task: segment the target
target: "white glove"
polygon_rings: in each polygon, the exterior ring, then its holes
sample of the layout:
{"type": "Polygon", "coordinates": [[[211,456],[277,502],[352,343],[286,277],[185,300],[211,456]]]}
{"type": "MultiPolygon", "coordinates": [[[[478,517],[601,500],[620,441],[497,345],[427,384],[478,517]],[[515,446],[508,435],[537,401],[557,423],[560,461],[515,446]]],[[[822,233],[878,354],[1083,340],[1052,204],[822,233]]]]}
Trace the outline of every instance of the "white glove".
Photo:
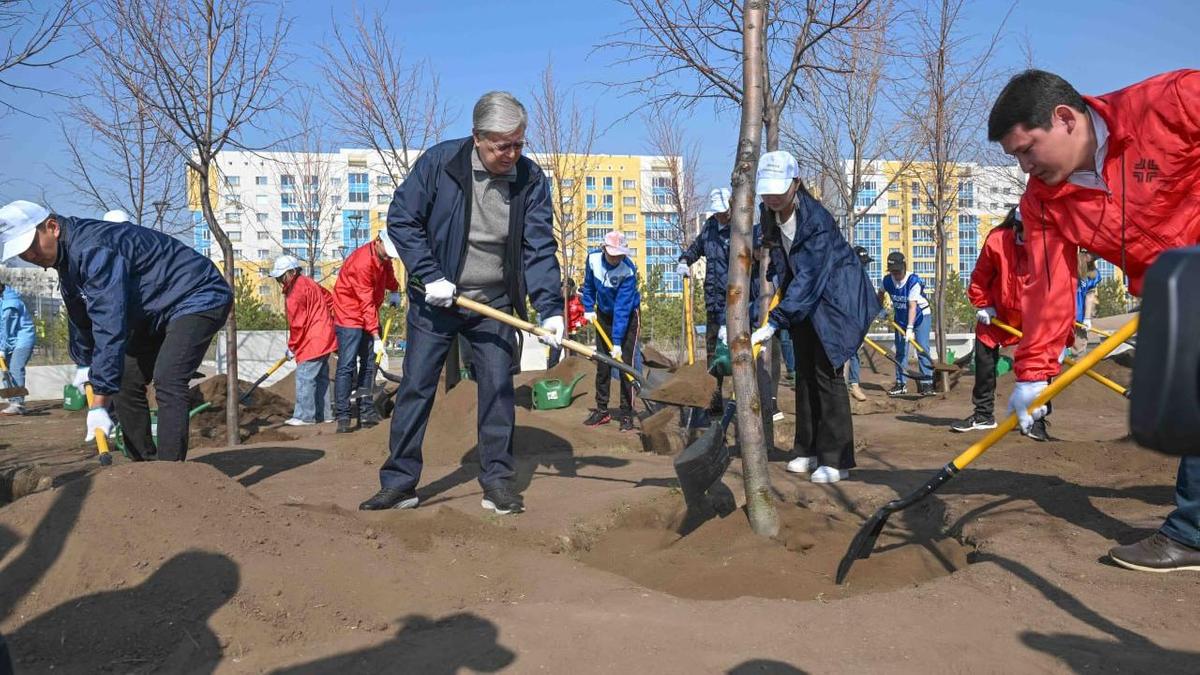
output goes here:
{"type": "Polygon", "coordinates": [[[718,341],[722,343],[727,343],[727,327],[723,325],[719,328],[717,335],[718,341]]]}
{"type": "Polygon", "coordinates": [[[552,334],[538,337],[539,341],[554,348],[560,348],[565,330],[564,318],[560,315],[547,318],[541,322],[541,327],[552,334]]]}
{"type": "Polygon", "coordinates": [[[85,442],[89,442],[94,440],[96,430],[99,429],[106,437],[112,435],[113,423],[106,409],[102,408],[93,408],[88,411],[86,423],[87,427],[86,431],[85,442]]]}
{"type": "Polygon", "coordinates": [[[290,360],[294,360],[295,356],[294,352],[290,349],[289,348],[286,352],[286,359],[290,361],[290,360]]]}
{"type": "Polygon", "coordinates": [[[594,312],[585,312],[583,316],[585,320],[589,323],[591,323],[595,321],[598,315],[594,312]]]}
{"type": "Polygon", "coordinates": [[[443,278],[425,284],[425,303],[439,307],[451,307],[453,304],[456,288],[454,284],[443,278]]]}
{"type": "Polygon", "coordinates": [[[374,338],[373,345],[373,352],[376,357],[382,357],[386,352],[385,348],[385,344],[382,339],[377,337],[378,338],[374,338]]]}
{"type": "Polygon", "coordinates": [[[677,265],[676,272],[682,277],[690,277],[690,266],[683,262],[679,262],[677,265]]]}
{"type": "Polygon", "coordinates": [[[85,394],[85,386],[89,380],[90,372],[90,367],[77,367],[77,369],[72,384],[81,394],[85,394]]]}
{"type": "Polygon", "coordinates": [[[775,326],[769,323],[767,325],[756,330],[752,333],[751,338],[752,344],[759,344],[765,342],[771,338],[776,331],[775,326]]]}
{"type": "Polygon", "coordinates": [[[905,332],[905,340],[910,343],[915,342],[915,336],[913,327],[908,327],[905,332]]]}
{"type": "Polygon", "coordinates": [[[1008,411],[1017,414],[1021,432],[1028,433],[1035,420],[1040,419],[1046,415],[1048,411],[1045,405],[1040,406],[1032,411],[1027,410],[1035,398],[1048,386],[1046,381],[1036,381],[1032,382],[1018,382],[1009,400],[1008,411]]]}
{"type": "Polygon", "coordinates": [[[1090,318],[1086,318],[1081,322],[1085,328],[1089,330],[1092,329],[1092,319],[1090,318]]]}
{"type": "Polygon", "coordinates": [[[401,297],[399,292],[391,292],[388,296],[388,302],[389,306],[394,307],[399,307],[401,301],[401,297]]]}
{"type": "Polygon", "coordinates": [[[976,314],[977,321],[985,325],[990,325],[991,321],[996,315],[994,308],[990,307],[986,307],[978,310],[976,314]]]}
{"type": "Polygon", "coordinates": [[[622,354],[623,354],[621,345],[614,345],[610,353],[612,358],[618,361],[622,361],[622,354]]]}

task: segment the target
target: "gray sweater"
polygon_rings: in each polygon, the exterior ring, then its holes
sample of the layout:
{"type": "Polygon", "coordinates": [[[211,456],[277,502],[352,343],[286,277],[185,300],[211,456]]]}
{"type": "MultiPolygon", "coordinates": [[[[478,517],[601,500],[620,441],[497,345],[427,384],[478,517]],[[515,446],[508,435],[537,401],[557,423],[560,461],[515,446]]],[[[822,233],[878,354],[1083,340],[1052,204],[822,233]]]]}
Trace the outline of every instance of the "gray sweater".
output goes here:
{"type": "Polygon", "coordinates": [[[476,151],[471,154],[473,173],[471,218],[466,258],[458,285],[459,291],[467,298],[498,307],[508,305],[511,301],[507,296],[504,273],[505,253],[509,233],[510,201],[510,186],[516,179],[515,165],[511,172],[501,175],[492,175],[484,166],[476,151]]]}

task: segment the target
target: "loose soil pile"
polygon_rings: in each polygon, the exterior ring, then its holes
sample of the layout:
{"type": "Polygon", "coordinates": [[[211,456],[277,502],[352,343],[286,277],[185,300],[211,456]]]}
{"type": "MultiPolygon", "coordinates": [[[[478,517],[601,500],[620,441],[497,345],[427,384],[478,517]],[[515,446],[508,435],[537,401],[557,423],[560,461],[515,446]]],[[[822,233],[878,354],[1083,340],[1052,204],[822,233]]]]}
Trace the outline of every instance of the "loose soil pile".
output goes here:
{"type": "MultiPolygon", "coordinates": [[[[239,418],[240,436],[242,442],[258,442],[291,440],[295,437],[282,431],[279,426],[292,415],[294,403],[271,390],[260,386],[252,392],[247,402],[241,405],[239,418]]],[[[226,444],[226,425],[225,420],[227,375],[215,375],[192,387],[193,407],[202,402],[212,403],[210,408],[192,418],[190,447],[205,447],[226,444]]],[[[239,381],[239,391],[243,395],[249,390],[253,383],[239,381]]]]}
{"type": "Polygon", "coordinates": [[[673,371],[668,379],[651,390],[644,393],[645,397],[650,400],[703,408],[707,408],[711,404],[716,385],[715,378],[708,373],[704,364],[698,362],[694,364],[682,366],[673,371]]]}

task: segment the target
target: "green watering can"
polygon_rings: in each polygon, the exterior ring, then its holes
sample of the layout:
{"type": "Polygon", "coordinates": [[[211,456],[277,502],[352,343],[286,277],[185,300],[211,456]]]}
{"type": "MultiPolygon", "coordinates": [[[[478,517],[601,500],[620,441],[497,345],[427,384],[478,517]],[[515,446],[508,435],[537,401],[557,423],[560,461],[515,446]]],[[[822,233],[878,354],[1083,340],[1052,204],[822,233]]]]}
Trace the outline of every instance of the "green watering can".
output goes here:
{"type": "Polygon", "coordinates": [[[545,379],[535,382],[532,388],[534,408],[538,410],[547,410],[565,408],[571,403],[574,389],[586,374],[581,372],[568,385],[558,379],[545,379]]]}
{"type": "MultiPolygon", "coordinates": [[[[119,422],[114,428],[113,433],[117,448],[123,453],[126,458],[130,457],[129,451],[125,441],[123,431],[119,422]]],[[[158,432],[157,409],[150,410],[151,424],[151,432],[154,442],[157,443],[158,439],[157,432],[158,432]]],[[[189,420],[198,414],[207,410],[212,406],[212,402],[205,402],[189,411],[189,420]]]]}
{"type": "Polygon", "coordinates": [[[68,384],[63,386],[63,406],[65,410],[72,411],[76,411],[83,410],[86,406],[86,399],[84,394],[72,384],[68,384]]]}
{"type": "Polygon", "coordinates": [[[726,343],[719,341],[714,351],[714,355],[709,370],[710,374],[721,376],[730,376],[732,373],[732,365],[729,347],[726,343]]]}

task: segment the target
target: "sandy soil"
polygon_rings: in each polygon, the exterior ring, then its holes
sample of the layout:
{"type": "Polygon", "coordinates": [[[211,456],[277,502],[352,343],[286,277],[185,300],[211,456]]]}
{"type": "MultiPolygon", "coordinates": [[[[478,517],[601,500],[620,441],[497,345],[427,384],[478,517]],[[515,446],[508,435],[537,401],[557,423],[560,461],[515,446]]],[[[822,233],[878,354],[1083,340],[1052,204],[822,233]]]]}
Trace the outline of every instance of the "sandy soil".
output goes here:
{"type": "MultiPolygon", "coordinates": [[[[821,487],[784,472],[791,418],[778,425],[771,470],[783,528],[776,541],[753,536],[742,512],[686,524],[669,457],[642,452],[638,435],[582,427],[594,378],[584,377],[569,409],[537,412],[528,408],[530,377],[518,379],[517,480],[530,511],[502,519],[480,509],[474,446],[475,388],[468,383],[440,395],[427,434],[420,509],[367,515],[354,509],[378,487],[376,469],[386,452],[386,427],[334,436],[331,424],[287,430],[294,440],[260,442],[270,423],[250,433],[250,446],[196,448],[187,464],[127,463],[100,470],[82,439],[82,414],[47,409],[26,418],[0,420],[0,469],[35,464],[53,486],[0,508],[0,626],[21,672],[663,672],[1193,672],[1198,667],[1200,574],[1149,575],[1120,570],[1104,560],[1108,548],[1149,534],[1171,507],[1175,461],[1128,443],[1125,400],[1092,381],[1080,380],[1056,404],[1046,445],[1012,435],[925,502],[894,517],[874,556],[856,564],[845,587],[831,582],[836,562],[861,521],[882,503],[916,487],[977,437],[949,432],[948,425],[970,413],[970,376],[946,396],[889,400],[881,394],[892,374],[863,368],[870,400],[855,417],[859,465],[847,482],[821,487]]],[[[736,459],[724,483],[741,502],[740,466],[736,459]]],[[[1106,375],[1128,382],[1126,365],[1105,363],[1106,375]]],[[[1002,378],[998,399],[1005,400],[1013,381],[1002,378]]],[[[591,368],[569,359],[563,371],[591,368]]]]}

